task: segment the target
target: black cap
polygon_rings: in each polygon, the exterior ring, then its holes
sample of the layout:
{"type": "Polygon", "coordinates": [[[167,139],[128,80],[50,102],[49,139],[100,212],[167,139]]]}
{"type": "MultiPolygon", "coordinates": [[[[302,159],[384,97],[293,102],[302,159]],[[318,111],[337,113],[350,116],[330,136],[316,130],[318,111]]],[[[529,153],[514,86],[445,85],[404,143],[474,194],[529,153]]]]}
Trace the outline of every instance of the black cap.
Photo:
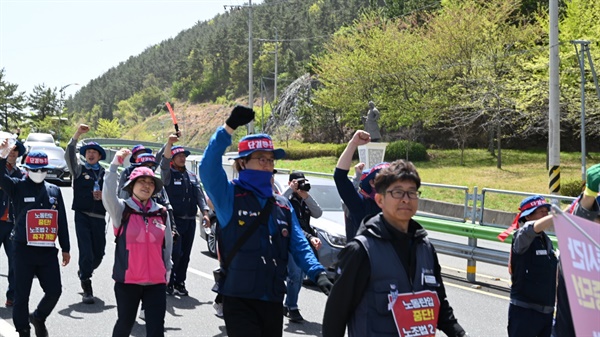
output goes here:
{"type": "Polygon", "coordinates": [[[291,173],[289,177],[289,181],[291,181],[295,179],[305,179],[305,177],[303,173],[297,172],[293,172],[295,173],[291,173]]]}

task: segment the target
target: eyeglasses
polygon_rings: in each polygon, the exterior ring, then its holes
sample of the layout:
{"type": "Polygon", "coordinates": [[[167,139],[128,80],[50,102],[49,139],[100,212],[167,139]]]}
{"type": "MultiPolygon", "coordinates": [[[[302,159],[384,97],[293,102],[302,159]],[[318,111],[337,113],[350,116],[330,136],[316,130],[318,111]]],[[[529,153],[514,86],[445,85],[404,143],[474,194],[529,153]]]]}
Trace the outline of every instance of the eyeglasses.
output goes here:
{"type": "Polygon", "coordinates": [[[257,158],[250,158],[247,160],[258,160],[260,164],[260,165],[265,166],[269,165],[274,166],[276,162],[276,160],[264,157],[261,157],[257,158]]]}
{"type": "Polygon", "coordinates": [[[29,169],[30,172],[46,172],[49,170],[46,168],[40,168],[36,169],[29,169]]]}
{"type": "Polygon", "coordinates": [[[392,190],[390,191],[386,191],[386,193],[388,193],[395,199],[403,199],[406,195],[410,199],[417,199],[421,196],[421,191],[410,191],[396,190],[392,190]]]}

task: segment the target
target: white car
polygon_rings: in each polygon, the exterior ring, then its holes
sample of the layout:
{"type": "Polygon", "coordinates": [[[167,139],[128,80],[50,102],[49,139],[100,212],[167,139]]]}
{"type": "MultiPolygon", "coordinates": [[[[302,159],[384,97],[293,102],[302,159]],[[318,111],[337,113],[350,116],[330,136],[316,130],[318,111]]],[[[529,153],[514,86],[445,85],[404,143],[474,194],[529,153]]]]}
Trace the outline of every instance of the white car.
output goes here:
{"type": "Polygon", "coordinates": [[[23,144],[27,152],[34,146],[51,147],[56,147],[57,144],[52,135],[48,133],[30,133],[23,144]]]}

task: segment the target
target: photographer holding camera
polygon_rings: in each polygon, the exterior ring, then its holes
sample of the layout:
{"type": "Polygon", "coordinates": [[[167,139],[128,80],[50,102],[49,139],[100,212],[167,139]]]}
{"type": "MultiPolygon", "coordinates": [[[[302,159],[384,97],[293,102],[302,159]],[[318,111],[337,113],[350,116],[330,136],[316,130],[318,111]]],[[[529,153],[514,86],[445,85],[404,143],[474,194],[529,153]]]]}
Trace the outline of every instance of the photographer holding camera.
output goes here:
{"type": "MultiPolygon", "coordinates": [[[[303,231],[314,252],[315,256],[318,256],[317,252],[321,247],[321,241],[314,230],[310,225],[310,217],[319,218],[322,214],[322,209],[309,193],[311,187],[308,179],[306,179],[303,173],[294,172],[289,175],[289,188],[284,191],[283,196],[289,199],[303,231]]],[[[288,276],[286,284],[287,289],[287,293],[284,305],[284,314],[292,322],[298,323],[304,321],[299,311],[297,302],[304,275],[299,266],[298,267],[291,256],[288,263],[288,276]]]]}

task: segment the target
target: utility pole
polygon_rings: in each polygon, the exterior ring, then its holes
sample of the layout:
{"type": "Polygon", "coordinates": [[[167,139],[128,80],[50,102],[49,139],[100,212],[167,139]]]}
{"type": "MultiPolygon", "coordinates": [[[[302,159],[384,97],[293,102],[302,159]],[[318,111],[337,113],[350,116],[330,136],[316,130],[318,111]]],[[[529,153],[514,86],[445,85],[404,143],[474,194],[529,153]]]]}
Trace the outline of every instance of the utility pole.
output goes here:
{"type": "Polygon", "coordinates": [[[600,89],[598,86],[598,82],[590,51],[590,41],[584,40],[573,40],[570,42],[574,45],[577,56],[581,74],[581,81],[580,85],[581,95],[581,128],[580,132],[581,140],[581,162],[582,180],[586,182],[586,157],[587,149],[586,151],[585,128],[585,58],[587,53],[589,63],[592,73],[598,97],[600,100],[600,89]],[[577,45],[580,45],[580,50],[578,50],[577,45]]]}
{"type": "Polygon", "coordinates": [[[559,194],[560,188],[560,105],[559,70],[559,41],[558,36],[559,32],[558,27],[558,0],[549,0],[549,147],[549,192],[552,194],[559,194]]]}
{"type": "Polygon", "coordinates": [[[276,27],[275,29],[275,57],[274,61],[275,61],[274,81],[274,96],[273,101],[276,101],[278,97],[277,92],[277,88],[278,68],[278,32],[276,27]]]}
{"type": "Polygon", "coordinates": [[[271,52],[267,52],[270,54],[274,54],[274,88],[273,101],[277,100],[278,96],[278,45],[280,41],[278,38],[278,31],[276,27],[275,30],[275,39],[258,39],[259,41],[264,42],[274,42],[275,44],[275,50],[271,52]]]}
{"type": "MultiPolygon", "coordinates": [[[[252,4],[251,0],[249,0],[249,19],[248,23],[249,33],[248,43],[249,41],[248,70],[249,76],[248,80],[249,92],[249,106],[252,110],[253,106],[253,60],[252,37],[252,4]]],[[[254,122],[252,121],[248,125],[247,131],[249,135],[254,133],[254,122]]]]}
{"type": "MultiPolygon", "coordinates": [[[[241,5],[233,6],[223,5],[224,9],[227,10],[228,8],[233,9],[233,8],[240,9],[243,7],[248,7],[248,70],[248,83],[249,89],[248,96],[249,94],[248,104],[249,108],[253,109],[253,46],[252,41],[253,37],[252,30],[252,1],[248,0],[248,5],[241,5]]],[[[247,134],[254,134],[254,121],[251,121],[247,126],[247,134]]]]}

